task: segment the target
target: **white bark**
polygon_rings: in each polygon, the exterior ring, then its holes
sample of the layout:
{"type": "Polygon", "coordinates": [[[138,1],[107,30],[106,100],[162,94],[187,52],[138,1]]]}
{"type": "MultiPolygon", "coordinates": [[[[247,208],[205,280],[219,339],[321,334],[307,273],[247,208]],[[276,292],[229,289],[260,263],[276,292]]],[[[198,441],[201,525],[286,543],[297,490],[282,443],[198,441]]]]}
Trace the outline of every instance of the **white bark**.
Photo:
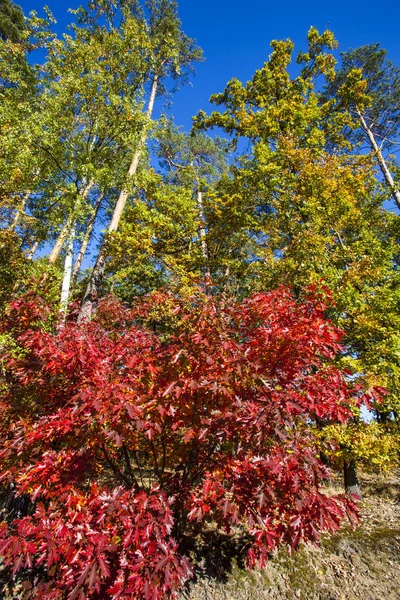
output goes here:
{"type": "Polygon", "coordinates": [[[203,199],[202,193],[199,187],[196,197],[197,205],[201,224],[199,232],[200,236],[201,250],[204,261],[204,272],[205,276],[206,286],[210,283],[211,279],[211,274],[209,264],[209,255],[207,243],[206,238],[206,222],[204,210],[203,199]]]}
{"type": "Polygon", "coordinates": [[[361,112],[357,110],[358,115],[361,123],[362,128],[366,134],[368,138],[372,148],[375,153],[378,163],[386,182],[390,188],[392,196],[399,209],[400,209],[400,191],[395,182],[392,176],[384,158],[380,149],[375,139],[375,137],[372,131],[368,126],[366,122],[364,117],[361,112]]]}
{"type": "Polygon", "coordinates": [[[28,260],[32,260],[35,253],[39,245],[39,243],[37,240],[33,245],[31,249],[27,252],[27,256],[26,254],[28,260]]]}
{"type": "MultiPolygon", "coordinates": [[[[31,195],[32,191],[33,190],[28,190],[30,191],[26,192],[22,200],[22,204],[20,208],[16,211],[16,216],[15,214],[14,220],[10,228],[12,232],[13,231],[15,230],[21,218],[21,215],[24,214],[25,208],[28,201],[31,195]]],[[[39,169],[35,169],[31,183],[33,183],[36,181],[39,174],[39,169]]]]}
{"type": "Polygon", "coordinates": [[[50,254],[48,259],[50,264],[55,264],[64,245],[71,231],[75,224],[76,216],[81,206],[82,200],[86,200],[87,197],[95,183],[92,179],[86,186],[77,204],[72,212],[69,216],[64,226],[61,231],[57,240],[50,254]]]}
{"type": "Polygon", "coordinates": [[[72,228],[70,234],[68,242],[67,250],[65,258],[64,268],[64,272],[62,285],[61,298],[60,302],[61,310],[65,315],[68,305],[70,288],[71,282],[72,271],[73,255],[73,249],[75,233],[75,228],[72,228]]]}
{"type": "MultiPolygon", "coordinates": [[[[110,233],[117,231],[121,217],[127,201],[129,192],[126,186],[121,191],[114,210],[112,218],[105,237],[101,247],[84,296],[78,320],[80,322],[90,320],[92,315],[93,305],[97,298],[103,280],[106,263],[106,256],[108,240],[110,233]]],[[[154,106],[158,85],[158,77],[155,73],[152,85],[147,109],[146,113],[147,121],[137,148],[133,156],[127,175],[127,182],[135,175],[138,167],[140,158],[148,136],[148,130],[154,106]]]]}
{"type": "Polygon", "coordinates": [[[81,269],[82,263],[85,256],[92,232],[97,216],[99,210],[104,196],[103,192],[98,198],[95,206],[94,211],[88,222],[85,234],[74,266],[72,276],[72,285],[74,286],[77,280],[79,273],[81,269]]]}
{"type": "MultiPolygon", "coordinates": [[[[125,188],[121,190],[108,230],[108,233],[115,232],[118,228],[119,222],[128,197],[128,190],[125,188]]],[[[147,139],[148,129],[148,123],[145,128],[136,151],[134,155],[128,171],[127,178],[129,181],[136,173],[142,152],[147,139]]],[[[149,123],[152,115],[158,84],[158,79],[156,75],[153,80],[148,106],[146,113],[147,118],[149,123]]]]}
{"type": "Polygon", "coordinates": [[[67,239],[73,225],[74,219],[72,215],[70,215],[67,220],[62,229],[50,254],[48,259],[50,264],[55,264],[63,247],[65,242],[67,239]]]}
{"type": "Polygon", "coordinates": [[[30,197],[32,191],[28,191],[24,196],[22,200],[22,204],[20,208],[18,209],[16,213],[12,224],[10,227],[11,232],[12,231],[16,231],[15,230],[21,218],[21,214],[23,214],[25,209],[25,207],[30,197]]]}

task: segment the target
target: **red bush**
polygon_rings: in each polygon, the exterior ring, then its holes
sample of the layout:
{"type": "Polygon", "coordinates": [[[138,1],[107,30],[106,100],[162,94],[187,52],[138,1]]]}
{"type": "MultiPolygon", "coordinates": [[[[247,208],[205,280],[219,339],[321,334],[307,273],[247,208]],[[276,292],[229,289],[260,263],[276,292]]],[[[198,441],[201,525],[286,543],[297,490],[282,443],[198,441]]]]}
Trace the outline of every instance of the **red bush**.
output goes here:
{"type": "Polygon", "coordinates": [[[324,316],[325,306],[316,298],[297,304],[288,290],[282,288],[270,294],[259,294],[241,303],[198,296],[182,302],[167,294],[154,295],[130,311],[113,302],[104,301],[94,321],[80,326],[72,321],[52,332],[38,317],[40,311],[36,304],[31,324],[22,301],[12,305],[3,330],[18,343],[3,356],[1,480],[14,483],[18,494],[28,494],[34,503],[31,515],[3,522],[0,533],[0,553],[14,575],[20,574],[33,598],[74,598],[153,599],[171,596],[190,575],[189,564],[178,548],[184,536],[212,521],[229,533],[232,526],[242,527],[250,539],[248,563],[263,562],[274,547],[284,544],[296,549],[301,540],[318,540],[321,530],[335,531],[346,512],[356,513],[352,501],[343,497],[326,497],[320,490],[320,481],[328,474],[319,460],[311,425],[316,418],[343,421],[350,417],[349,403],[360,402],[348,388],[344,375],[335,368],[332,361],[340,350],[340,333],[324,316]],[[23,326],[17,323],[21,313],[23,326]]]}

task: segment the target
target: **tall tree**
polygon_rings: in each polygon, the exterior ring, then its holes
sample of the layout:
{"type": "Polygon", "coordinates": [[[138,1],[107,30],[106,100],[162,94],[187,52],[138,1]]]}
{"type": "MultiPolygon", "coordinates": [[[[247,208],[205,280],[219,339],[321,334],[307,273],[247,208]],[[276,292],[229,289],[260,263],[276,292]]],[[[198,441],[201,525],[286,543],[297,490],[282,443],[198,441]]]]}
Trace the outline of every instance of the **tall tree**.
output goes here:
{"type": "MultiPolygon", "coordinates": [[[[197,127],[220,127],[237,140],[242,137],[250,142],[250,150],[240,157],[235,168],[234,188],[243,198],[252,197],[257,240],[253,250],[258,258],[253,276],[253,285],[269,288],[283,282],[289,282],[298,295],[302,296],[310,285],[327,285],[332,291],[335,307],[331,309],[332,316],[346,332],[346,351],[342,359],[363,382],[367,388],[380,383],[391,391],[382,408],[388,413],[398,410],[399,332],[397,251],[398,218],[381,208],[382,196],[370,157],[356,154],[343,133],[343,124],[352,120],[348,112],[337,112],[329,99],[322,100],[317,91],[317,78],[323,75],[331,82],[334,78],[334,58],[325,50],[334,47],[334,40],[329,31],[320,36],[313,28],[309,34],[309,52],[300,54],[298,60],[303,66],[299,77],[291,78],[288,71],[293,48],[290,42],[274,42],[271,58],[246,86],[233,79],[222,94],[215,95],[212,99],[216,104],[226,108],[207,117],[202,112],[196,119],[197,127]]],[[[350,476],[354,475],[354,468],[346,468],[346,484],[351,487],[350,476]]]]}
{"type": "Polygon", "coordinates": [[[19,42],[26,27],[25,22],[24,14],[21,7],[10,0],[0,0],[0,36],[4,41],[9,40],[14,43],[19,42]]]}
{"type": "Polygon", "coordinates": [[[118,229],[119,223],[127,201],[131,184],[137,170],[141,156],[149,134],[154,104],[157,93],[162,93],[164,79],[168,78],[185,79],[192,66],[193,61],[201,58],[201,52],[194,42],[181,31],[177,11],[177,4],[172,0],[150,0],[147,6],[148,15],[141,11],[137,4],[124,3],[120,6],[124,21],[133,11],[142,22],[150,38],[150,50],[146,57],[147,65],[148,99],[142,128],[132,152],[130,164],[102,245],[98,254],[83,300],[80,315],[80,320],[88,320],[91,316],[93,307],[101,287],[106,265],[108,241],[110,235],[118,229]]]}
{"type": "Polygon", "coordinates": [[[206,283],[211,281],[210,251],[207,240],[208,225],[203,196],[206,191],[227,169],[226,155],[227,147],[222,140],[215,139],[200,133],[188,135],[181,132],[171,124],[167,124],[159,137],[159,148],[158,153],[162,163],[167,169],[169,181],[179,184],[192,186],[198,214],[198,235],[200,244],[202,260],[202,268],[206,283]]]}
{"type": "Polygon", "coordinates": [[[352,141],[361,141],[366,142],[382,173],[385,182],[398,208],[400,208],[400,189],[390,168],[391,161],[387,154],[397,153],[400,141],[400,69],[388,59],[386,50],[380,48],[378,44],[371,44],[347,51],[341,54],[341,67],[334,78],[325,89],[325,95],[335,101],[340,110],[344,105],[348,109],[358,125],[347,130],[348,137],[352,141]]]}
{"type": "MultiPolygon", "coordinates": [[[[55,239],[49,258],[50,264],[55,264],[71,232],[82,228],[96,205],[98,196],[111,189],[119,186],[123,180],[122,174],[128,166],[128,150],[135,142],[143,121],[142,108],[143,88],[147,79],[149,38],[141,21],[136,18],[124,19],[122,31],[94,25],[79,15],[79,22],[72,27],[72,34],[48,43],[46,62],[37,70],[40,93],[39,111],[27,110],[21,122],[30,129],[21,146],[40,166],[40,174],[35,179],[35,188],[23,192],[12,227],[17,221],[20,229],[23,222],[32,217],[44,225],[44,234],[38,241],[55,239]],[[21,220],[22,208],[25,213],[21,220]]],[[[7,155],[7,162],[15,171],[22,161],[17,154],[11,161],[7,155]]],[[[32,166],[25,159],[23,173],[32,174],[32,166]]],[[[10,152],[15,152],[11,137],[10,152]]]]}
{"type": "Polygon", "coordinates": [[[198,133],[186,134],[167,120],[156,130],[156,151],[160,161],[161,173],[147,173],[138,178],[135,203],[127,208],[119,229],[110,243],[110,258],[108,269],[114,289],[124,300],[153,289],[163,283],[181,289],[202,283],[208,291],[224,285],[233,275],[239,279],[239,271],[244,269],[245,259],[249,257],[249,246],[240,230],[251,216],[246,216],[246,208],[230,196],[232,180],[229,174],[229,146],[225,141],[198,133]]]}
{"type": "Polygon", "coordinates": [[[84,20],[73,28],[74,35],[54,44],[51,49],[45,72],[48,83],[47,122],[41,124],[40,131],[44,131],[38,141],[39,149],[48,154],[66,180],[67,192],[59,206],[65,215],[56,244],[49,260],[54,263],[70,232],[90,211],[91,200],[103,189],[119,183],[121,173],[125,167],[127,149],[132,144],[141,119],[141,98],[145,66],[142,56],[148,40],[141,24],[131,20],[121,32],[99,27],[94,29],[84,20]],[[128,52],[131,47],[137,47],[137,53],[128,52]]]}

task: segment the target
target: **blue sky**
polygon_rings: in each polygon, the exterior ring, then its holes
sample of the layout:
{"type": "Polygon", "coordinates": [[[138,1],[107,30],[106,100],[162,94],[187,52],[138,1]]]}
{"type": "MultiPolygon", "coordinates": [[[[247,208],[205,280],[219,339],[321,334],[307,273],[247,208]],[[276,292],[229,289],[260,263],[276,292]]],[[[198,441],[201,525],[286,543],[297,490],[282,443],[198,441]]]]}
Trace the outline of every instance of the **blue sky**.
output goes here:
{"type": "MultiPolygon", "coordinates": [[[[246,2],[235,0],[204,0],[197,2],[190,0],[178,0],[180,17],[186,34],[195,38],[204,51],[205,62],[198,65],[191,86],[187,86],[175,96],[173,111],[176,123],[190,129],[191,117],[201,109],[208,111],[212,108],[207,102],[211,94],[222,91],[230,78],[236,77],[243,81],[250,79],[255,70],[261,66],[270,53],[269,43],[273,39],[291,38],[295,44],[295,50],[304,49],[307,31],[312,24],[321,31],[328,27],[334,32],[339,42],[339,50],[345,51],[352,47],[378,42],[387,50],[389,58],[400,66],[399,22],[400,18],[400,2],[393,0],[382,0],[376,3],[369,0],[310,1],[303,3],[287,0],[283,2],[268,2],[264,0],[250,0],[246,2]]],[[[16,0],[26,13],[33,9],[40,13],[43,5],[47,3],[58,21],[58,31],[63,31],[72,16],[67,13],[68,7],[75,8],[82,3],[75,0],[16,0]]]]}

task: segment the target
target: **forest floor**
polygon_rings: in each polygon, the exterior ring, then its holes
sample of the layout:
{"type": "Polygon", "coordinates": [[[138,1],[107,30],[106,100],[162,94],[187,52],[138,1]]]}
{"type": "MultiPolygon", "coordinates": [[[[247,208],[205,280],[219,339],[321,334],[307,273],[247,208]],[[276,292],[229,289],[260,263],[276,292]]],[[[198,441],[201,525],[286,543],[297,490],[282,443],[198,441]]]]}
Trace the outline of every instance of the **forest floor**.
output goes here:
{"type": "MultiPolygon", "coordinates": [[[[224,549],[224,544],[222,539],[208,546],[208,558],[197,571],[196,578],[180,596],[180,600],[370,600],[400,600],[400,480],[397,476],[385,480],[374,477],[362,477],[361,482],[363,499],[360,504],[361,514],[360,524],[353,531],[347,523],[336,535],[324,535],[320,546],[304,545],[302,549],[291,557],[286,551],[281,550],[274,555],[264,569],[249,572],[239,567],[236,561],[231,559],[232,552],[224,549]]],[[[337,481],[329,491],[342,491],[337,481]]]]}
{"type": "MultiPolygon", "coordinates": [[[[384,480],[373,477],[361,477],[363,499],[360,504],[361,514],[360,524],[353,531],[348,523],[335,535],[324,535],[320,546],[305,545],[291,557],[284,549],[276,553],[263,570],[246,571],[234,557],[240,555],[240,545],[231,539],[212,532],[210,536],[203,539],[203,548],[198,549],[204,560],[196,570],[196,577],[180,595],[178,600],[380,600],[400,600],[400,476],[384,480]]],[[[23,598],[19,586],[10,586],[0,577],[0,600],[15,600],[23,598]]],[[[340,485],[337,481],[327,489],[327,493],[341,493],[340,485]]]]}

